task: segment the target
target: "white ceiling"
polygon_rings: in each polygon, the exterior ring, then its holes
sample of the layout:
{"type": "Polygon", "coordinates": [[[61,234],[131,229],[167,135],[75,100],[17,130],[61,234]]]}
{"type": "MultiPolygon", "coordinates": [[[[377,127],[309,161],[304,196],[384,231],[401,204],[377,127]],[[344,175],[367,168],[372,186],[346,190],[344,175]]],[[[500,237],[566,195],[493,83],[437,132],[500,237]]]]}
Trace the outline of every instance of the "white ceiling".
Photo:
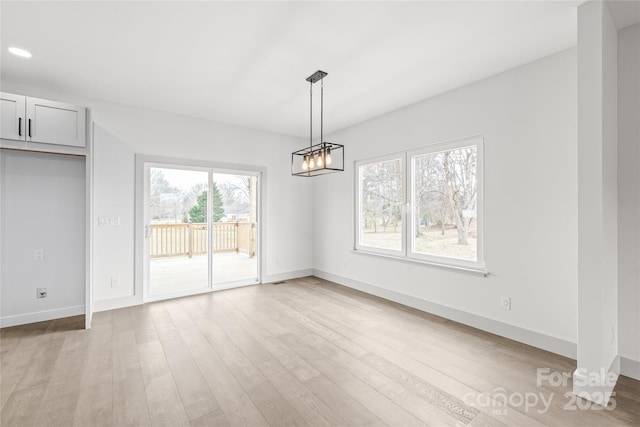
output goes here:
{"type": "Polygon", "coordinates": [[[320,68],[330,74],[325,79],[325,134],[576,45],[576,7],[579,1],[474,2],[379,2],[375,1],[339,2],[16,2],[1,1],[1,79],[78,95],[308,138],[309,88],[305,78],[320,68]],[[33,58],[26,60],[7,53],[9,45],[31,50],[33,58]]]}

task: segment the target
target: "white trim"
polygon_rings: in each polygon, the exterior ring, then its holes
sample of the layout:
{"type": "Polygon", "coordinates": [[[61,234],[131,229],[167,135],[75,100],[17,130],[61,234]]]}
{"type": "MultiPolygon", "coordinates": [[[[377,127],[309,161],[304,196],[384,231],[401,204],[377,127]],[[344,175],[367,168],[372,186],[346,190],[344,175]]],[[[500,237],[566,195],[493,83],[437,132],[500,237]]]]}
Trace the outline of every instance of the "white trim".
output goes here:
{"type": "Polygon", "coordinates": [[[93,305],[93,309],[94,313],[99,312],[123,308],[132,306],[141,305],[143,304],[142,299],[137,296],[128,296],[124,297],[119,297],[100,300],[94,301],[93,305]]]}
{"type": "Polygon", "coordinates": [[[400,152],[376,157],[354,162],[354,186],[355,190],[354,199],[354,207],[355,213],[353,218],[354,228],[354,248],[357,250],[364,250],[373,253],[399,257],[406,257],[406,234],[407,236],[406,221],[407,217],[406,210],[407,200],[406,196],[407,180],[407,170],[406,153],[400,152]],[[401,208],[402,212],[401,217],[401,246],[399,250],[382,248],[360,244],[360,237],[361,205],[360,182],[360,167],[374,164],[395,161],[399,160],[401,164],[401,177],[402,195],[401,208]]]}
{"type": "MultiPolygon", "coordinates": [[[[193,293],[192,295],[204,294],[235,288],[266,284],[277,281],[288,280],[310,276],[314,273],[312,269],[301,270],[279,273],[267,276],[266,281],[261,283],[235,282],[216,285],[211,289],[207,288],[207,290],[193,293]]],[[[154,301],[144,302],[136,296],[129,296],[125,297],[116,298],[94,301],[94,312],[98,312],[146,304],[154,301]]]]}
{"type": "Polygon", "coordinates": [[[252,286],[260,285],[262,283],[255,281],[236,281],[234,282],[223,283],[218,285],[214,284],[210,292],[214,292],[245,287],[252,286]]]}
{"type": "Polygon", "coordinates": [[[86,142],[85,174],[86,188],[85,213],[86,217],[85,228],[85,292],[85,328],[90,330],[92,321],[93,309],[93,268],[94,202],[94,193],[93,189],[94,179],[94,152],[93,148],[94,134],[94,125],[91,110],[87,108],[86,115],[86,131],[87,129],[86,142]]]}
{"type": "Polygon", "coordinates": [[[261,283],[259,281],[250,279],[248,280],[241,280],[219,284],[215,284],[211,287],[207,286],[185,291],[174,292],[155,295],[149,295],[144,299],[144,303],[147,303],[166,300],[210,293],[218,291],[243,287],[257,285],[261,283]]]}
{"type": "Polygon", "coordinates": [[[620,374],[620,357],[616,356],[608,369],[603,368],[597,372],[590,372],[584,368],[578,367],[573,374],[573,393],[580,397],[600,405],[606,407],[614,393],[615,386],[620,374]]]}
{"type": "Polygon", "coordinates": [[[427,265],[440,268],[482,275],[486,277],[490,274],[485,268],[465,267],[444,263],[435,262],[431,261],[413,258],[382,254],[378,253],[374,253],[364,250],[357,250],[353,249],[352,253],[366,255],[377,257],[381,257],[396,261],[418,264],[427,265]]]}
{"type": "Polygon", "coordinates": [[[640,360],[636,360],[622,356],[620,356],[620,374],[640,381],[640,360]]]}
{"type": "Polygon", "coordinates": [[[75,306],[36,312],[28,313],[11,316],[7,316],[0,318],[0,327],[2,328],[50,320],[85,314],[85,305],[79,305],[75,306]]]}
{"type": "Polygon", "coordinates": [[[381,287],[320,270],[314,269],[313,272],[315,276],[370,294],[392,301],[429,313],[491,333],[545,350],[570,358],[576,359],[577,347],[576,343],[510,324],[453,308],[381,287]]]}
{"type": "Polygon", "coordinates": [[[265,284],[280,281],[290,280],[313,275],[315,270],[310,268],[301,270],[279,273],[268,275],[265,278],[262,283],[265,284]]]}

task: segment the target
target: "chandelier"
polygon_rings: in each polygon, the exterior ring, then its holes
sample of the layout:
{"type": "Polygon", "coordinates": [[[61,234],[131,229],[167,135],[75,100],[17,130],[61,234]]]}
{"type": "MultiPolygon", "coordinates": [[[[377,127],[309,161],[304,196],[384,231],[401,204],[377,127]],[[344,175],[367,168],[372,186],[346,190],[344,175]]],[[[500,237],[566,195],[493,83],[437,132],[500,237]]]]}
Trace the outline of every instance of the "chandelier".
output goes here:
{"type": "Polygon", "coordinates": [[[323,79],[327,76],[326,72],[319,70],[306,79],[310,84],[310,135],[309,146],[292,153],[291,164],[291,171],[292,175],[297,176],[311,177],[335,172],[344,171],[344,145],[324,141],[323,134],[323,79]],[[320,80],[321,91],[320,112],[320,142],[313,145],[313,85],[320,80]]]}

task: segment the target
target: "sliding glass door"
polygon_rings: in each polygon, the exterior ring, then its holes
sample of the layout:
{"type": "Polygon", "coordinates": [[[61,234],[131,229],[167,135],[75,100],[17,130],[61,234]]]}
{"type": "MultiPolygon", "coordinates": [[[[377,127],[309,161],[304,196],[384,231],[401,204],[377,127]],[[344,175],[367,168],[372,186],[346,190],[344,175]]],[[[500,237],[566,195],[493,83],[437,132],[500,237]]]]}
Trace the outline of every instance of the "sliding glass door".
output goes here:
{"type": "Polygon", "coordinates": [[[257,176],[244,174],[230,173],[214,173],[212,181],[213,198],[214,202],[212,244],[214,249],[212,282],[214,287],[238,281],[257,280],[257,271],[258,267],[256,237],[257,233],[257,176]]]}
{"type": "Polygon", "coordinates": [[[145,163],[145,278],[145,300],[155,300],[250,284],[259,283],[258,244],[258,174],[245,172],[171,164],[145,163]]]}

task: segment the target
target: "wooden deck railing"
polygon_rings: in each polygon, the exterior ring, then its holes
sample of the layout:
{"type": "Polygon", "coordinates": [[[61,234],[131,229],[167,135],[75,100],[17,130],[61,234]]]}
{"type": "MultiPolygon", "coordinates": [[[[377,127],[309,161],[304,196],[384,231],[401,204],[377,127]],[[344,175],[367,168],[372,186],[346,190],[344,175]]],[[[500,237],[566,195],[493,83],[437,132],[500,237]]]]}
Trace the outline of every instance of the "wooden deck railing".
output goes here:
{"type": "MultiPolygon", "coordinates": [[[[191,258],[194,254],[207,254],[207,223],[185,223],[183,224],[151,224],[151,257],[187,256],[191,258]]],[[[213,252],[243,252],[251,256],[255,256],[255,225],[247,222],[236,222],[232,223],[213,223],[213,234],[212,238],[213,252]]]]}

